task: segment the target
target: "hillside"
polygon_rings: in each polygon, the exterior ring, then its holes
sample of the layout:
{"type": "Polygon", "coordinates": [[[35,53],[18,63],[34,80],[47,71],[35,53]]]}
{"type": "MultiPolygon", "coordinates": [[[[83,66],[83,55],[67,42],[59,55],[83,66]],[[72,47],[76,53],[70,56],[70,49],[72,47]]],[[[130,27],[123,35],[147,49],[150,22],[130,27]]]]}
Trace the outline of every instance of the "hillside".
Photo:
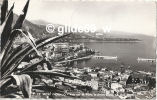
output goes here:
{"type": "MultiPolygon", "coordinates": [[[[125,32],[119,31],[112,31],[109,33],[103,33],[104,32],[101,30],[99,30],[94,33],[77,33],[73,35],[72,36],[73,40],[74,39],[78,38],[76,39],[84,38],[82,39],[95,38],[111,38],[116,39],[114,38],[123,39],[131,39],[135,40],[133,39],[138,40],[155,40],[155,37],[150,36],[142,34],[134,33],[125,32]],[[102,33],[104,34],[102,35],[104,36],[96,36],[96,33],[102,33]]],[[[33,20],[32,23],[40,25],[45,25],[45,26],[50,23],[42,20],[33,20]]],[[[59,26],[60,25],[55,24],[55,25],[59,26]]]]}
{"type": "MultiPolygon", "coordinates": [[[[46,31],[45,25],[38,25],[31,22],[27,20],[25,20],[23,24],[23,27],[21,27],[25,30],[29,30],[29,31],[33,36],[35,38],[40,38],[42,36],[55,36],[56,34],[56,32],[52,33],[51,34],[46,31]]],[[[13,25],[14,25],[18,17],[18,15],[14,14],[13,25]]]]}
{"type": "MultiPolygon", "coordinates": [[[[90,40],[99,40],[101,41],[103,37],[103,40],[110,41],[131,41],[129,40],[133,41],[146,40],[154,40],[155,38],[150,36],[139,34],[130,34],[126,32],[112,31],[111,32],[107,34],[103,33],[104,35],[99,37],[95,36],[95,33],[77,33],[73,34],[69,37],[68,37],[63,40],[68,42],[71,41],[75,42],[77,39],[77,42],[81,42],[83,40],[81,39],[86,39],[87,41],[90,40]]],[[[33,37],[38,38],[42,37],[43,36],[56,36],[58,32],[57,31],[56,29],[55,32],[51,33],[48,33],[46,30],[46,24],[48,24],[48,22],[40,20],[39,21],[37,20],[31,22],[27,20],[25,20],[23,24],[23,29],[25,30],[29,30],[30,32],[33,36],[33,37]]],[[[14,17],[14,21],[13,22],[14,24],[17,18],[17,16],[15,13],[14,17]]],[[[58,24],[54,24],[55,27],[61,26],[58,24]]]]}

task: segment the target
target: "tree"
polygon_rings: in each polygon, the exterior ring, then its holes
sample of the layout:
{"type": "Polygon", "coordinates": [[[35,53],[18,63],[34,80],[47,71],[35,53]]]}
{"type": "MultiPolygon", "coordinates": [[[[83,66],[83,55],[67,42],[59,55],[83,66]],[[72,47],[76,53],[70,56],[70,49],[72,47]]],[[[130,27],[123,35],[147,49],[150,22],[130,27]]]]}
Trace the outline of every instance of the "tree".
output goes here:
{"type": "Polygon", "coordinates": [[[128,84],[132,84],[132,79],[133,81],[132,76],[133,75],[130,75],[127,80],[126,82],[126,86],[128,84]]]}

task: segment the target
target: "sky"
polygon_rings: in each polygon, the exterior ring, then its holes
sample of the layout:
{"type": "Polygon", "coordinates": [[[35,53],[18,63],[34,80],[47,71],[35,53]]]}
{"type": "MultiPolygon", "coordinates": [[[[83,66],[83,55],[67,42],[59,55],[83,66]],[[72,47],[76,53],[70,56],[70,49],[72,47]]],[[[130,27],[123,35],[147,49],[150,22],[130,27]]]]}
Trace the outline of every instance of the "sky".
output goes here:
{"type": "MultiPolygon", "coordinates": [[[[117,31],[130,32],[130,34],[136,33],[154,36],[156,36],[156,7],[155,2],[137,1],[108,1],[64,1],[44,0],[30,0],[30,3],[27,16],[26,15],[26,19],[31,20],[43,20],[47,22],[55,24],[72,25],[84,26],[85,25],[92,25],[96,26],[97,29],[101,29],[104,27],[110,27],[112,32],[113,31],[117,31]]],[[[9,3],[9,7],[11,6],[14,1],[15,3],[15,7],[14,12],[18,14],[20,14],[23,8],[23,7],[27,0],[10,0],[9,3]]]]}

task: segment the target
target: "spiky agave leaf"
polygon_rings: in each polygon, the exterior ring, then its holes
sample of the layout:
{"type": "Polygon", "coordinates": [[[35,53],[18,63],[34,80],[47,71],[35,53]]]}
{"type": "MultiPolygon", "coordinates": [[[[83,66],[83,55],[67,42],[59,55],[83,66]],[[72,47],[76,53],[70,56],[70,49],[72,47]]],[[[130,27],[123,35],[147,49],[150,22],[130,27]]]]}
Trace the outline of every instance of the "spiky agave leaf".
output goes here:
{"type": "MultiPolygon", "coordinates": [[[[10,74],[16,69],[14,68],[18,68],[17,67],[25,57],[34,51],[33,49],[28,47],[28,48],[22,50],[16,54],[15,54],[14,58],[13,56],[10,60],[7,60],[7,64],[4,64],[4,69],[6,66],[10,69],[7,69],[7,71],[4,71],[6,72],[2,74],[2,78],[8,77],[6,76],[10,74]]],[[[71,34],[70,32],[69,34],[65,34],[61,36],[57,36],[52,38],[47,39],[41,43],[37,45],[37,49],[38,49],[44,46],[57,40],[71,34]]]]}
{"type": "Polygon", "coordinates": [[[73,76],[64,74],[59,72],[55,72],[51,70],[45,71],[41,71],[43,70],[39,71],[29,71],[23,72],[26,74],[33,75],[37,74],[35,75],[46,75],[57,76],[71,79],[80,79],[77,77],[73,76]]]}
{"type": "Polygon", "coordinates": [[[11,35],[10,33],[7,41],[5,45],[2,50],[2,54],[5,54],[3,56],[2,63],[4,60],[12,49],[11,46],[12,48],[13,42],[18,34],[20,34],[20,31],[15,30],[14,32],[14,29],[11,33],[11,35]]]}
{"type": "MultiPolygon", "coordinates": [[[[6,79],[0,80],[0,86],[2,90],[5,90],[5,88],[14,82],[16,82],[14,83],[20,87],[21,88],[19,88],[23,94],[25,98],[30,98],[31,96],[32,82],[32,80],[30,76],[26,74],[21,74],[23,75],[12,75],[7,77],[6,79]]],[[[7,92],[5,91],[0,92],[3,93],[0,95],[9,95],[7,93],[9,92],[5,93],[7,92]]]]}
{"type": "MultiPolygon", "coordinates": [[[[30,39],[30,34],[29,36],[26,34],[27,32],[24,33],[21,29],[17,29],[12,32],[17,31],[20,33],[18,34],[22,34],[25,38],[26,36],[27,42],[28,43],[29,43],[31,47],[32,45],[32,47],[39,55],[38,49],[37,51],[36,44],[35,45],[34,41],[32,37],[30,39]]],[[[2,75],[4,70],[5,73],[5,69],[9,68],[6,66],[5,68],[3,65],[4,63],[2,58],[2,66],[1,71],[2,69],[2,75]]]]}
{"type": "Polygon", "coordinates": [[[43,57],[42,56],[40,52],[39,54],[39,51],[37,49],[34,38],[32,36],[29,32],[24,32],[26,33],[22,32],[25,37],[26,37],[29,44],[31,45],[38,55],[39,56],[43,57]]]}
{"type": "MultiPolygon", "coordinates": [[[[10,35],[9,37],[9,41],[8,39],[7,43],[2,51],[2,55],[1,66],[3,69],[3,65],[9,55],[8,56],[9,52],[9,49],[10,51],[13,43],[13,42],[18,34],[22,33],[21,32],[20,30],[13,30],[10,35]]],[[[1,69],[0,68],[0,70],[1,70],[1,69]]]]}
{"type": "MultiPolygon", "coordinates": [[[[4,58],[1,60],[1,66],[2,66],[8,61],[16,54],[17,54],[18,51],[19,53],[22,49],[22,45],[18,46],[15,50],[13,50],[10,48],[12,45],[12,43],[15,39],[18,34],[20,34],[20,31],[18,29],[16,30],[17,29],[13,30],[10,36],[10,38],[5,47],[3,50],[1,55],[3,56],[0,56],[4,58]]],[[[51,37],[43,37],[45,38],[38,39],[34,44],[35,46],[35,44],[39,44],[49,38],[51,37]]],[[[27,50],[31,49],[31,46],[30,45],[26,47],[25,50],[27,49],[27,50]]],[[[31,39],[33,43],[35,41],[31,39]]]]}
{"type": "Polygon", "coordinates": [[[21,74],[27,71],[30,71],[31,70],[38,65],[43,63],[45,60],[43,57],[42,59],[41,59],[38,61],[32,64],[27,66],[18,73],[21,74]]]}
{"type": "MultiPolygon", "coordinates": [[[[10,8],[10,10],[6,19],[2,25],[0,30],[1,34],[1,51],[2,51],[8,40],[12,29],[13,16],[13,12],[10,8]]],[[[14,5],[11,7],[12,8],[14,7],[14,5]]]]}
{"type": "MultiPolygon", "coordinates": [[[[22,44],[13,50],[8,54],[7,55],[5,59],[5,61],[1,60],[1,65],[4,65],[2,64],[6,63],[6,61],[9,61],[14,55],[15,57],[15,53],[16,54],[22,50],[23,48],[22,49],[23,44],[22,44]],[[9,60],[9,58],[10,58],[10,59],[9,60]]],[[[35,44],[39,44],[49,38],[50,37],[44,37],[40,39],[39,38],[36,42],[35,40],[35,44]]],[[[31,49],[31,47],[32,46],[28,45],[24,48],[26,49],[27,48],[31,49]]]]}
{"type": "MultiPolygon", "coordinates": [[[[14,4],[14,2],[8,13],[6,17],[4,18],[6,19],[2,19],[0,20],[4,20],[2,24],[1,22],[0,30],[0,34],[2,34],[4,27],[6,24],[7,20],[8,20],[11,13],[12,11],[13,13],[14,4]]],[[[6,10],[1,10],[1,12],[3,12],[6,10]]],[[[1,16],[3,16],[2,13],[1,14],[1,16]]],[[[12,23],[11,22],[11,24],[12,24],[12,23]]]]}
{"type": "Polygon", "coordinates": [[[14,2],[7,15],[7,18],[12,10],[13,12],[14,7],[14,2]]]}
{"type": "Polygon", "coordinates": [[[13,82],[11,77],[8,77],[5,79],[0,80],[0,85],[2,91],[4,89],[13,82]]]}
{"type": "MultiPolygon", "coordinates": [[[[16,57],[19,58],[21,56],[27,53],[27,52],[30,52],[28,54],[31,53],[33,50],[31,46],[29,46],[24,49],[21,50],[15,54],[13,53],[13,56],[8,58],[8,59],[5,59],[5,61],[4,61],[5,63],[2,62],[2,67],[11,62],[12,59],[13,60],[14,57],[16,57]]],[[[42,40],[37,41],[38,44],[36,45],[41,47],[38,47],[39,48],[42,47],[42,46],[47,45],[45,43],[49,43],[50,42],[51,43],[51,39],[53,43],[55,40],[57,40],[70,34],[66,34],[62,36],[57,36],[58,37],[48,38],[48,39],[47,38],[44,38],[42,40]],[[48,41],[49,39],[50,41],[48,41]],[[47,39],[47,42],[46,42],[47,39]],[[42,41],[44,41],[42,42],[42,41]],[[41,46],[40,46],[41,45],[41,46]]],[[[27,56],[27,55],[24,55],[27,56]]],[[[7,69],[7,68],[6,68],[7,69]]],[[[4,72],[5,72],[5,71],[4,72]]]]}
{"type": "MultiPolygon", "coordinates": [[[[20,29],[22,26],[24,20],[26,16],[29,4],[29,1],[31,0],[28,0],[25,5],[24,9],[21,11],[23,11],[22,15],[21,13],[17,20],[14,26],[13,25],[13,29],[20,29]]],[[[12,51],[11,50],[11,48],[9,48],[13,45],[11,44],[12,42],[12,41],[8,43],[4,46],[6,46],[5,49],[6,50],[5,53],[3,54],[8,55],[8,52],[12,51]],[[8,47],[8,45],[9,45],[9,46],[8,47]],[[6,49],[6,48],[7,48],[8,49],[6,49]]],[[[10,40],[14,40],[15,36],[16,37],[16,33],[14,36],[13,34],[14,38],[10,38],[10,40]]],[[[10,37],[10,36],[9,35],[9,37],[10,37]]],[[[6,57],[6,56],[5,55],[5,57],[6,57]]]]}
{"type": "MultiPolygon", "coordinates": [[[[13,10],[14,6],[14,2],[8,13],[6,17],[5,18],[5,19],[2,18],[2,16],[5,16],[1,13],[1,20],[3,20],[5,21],[1,21],[0,32],[1,35],[3,30],[3,29],[10,14],[13,10]]],[[[1,12],[3,12],[6,10],[1,9],[1,12]]],[[[4,4],[3,3],[3,5],[4,5],[4,4]]]]}
{"type": "Polygon", "coordinates": [[[24,13],[20,14],[20,15],[17,20],[13,28],[14,29],[20,29],[22,26],[24,20],[26,16],[29,4],[29,1],[31,0],[28,0],[25,5],[25,6],[22,11],[24,13]]]}
{"type": "Polygon", "coordinates": [[[18,85],[19,86],[21,91],[22,91],[23,96],[26,98],[30,98],[31,96],[32,82],[32,80],[30,76],[26,74],[21,74],[23,75],[12,75],[13,79],[16,81],[16,85],[18,85]]]}
{"type": "Polygon", "coordinates": [[[46,92],[57,93],[71,97],[78,97],[76,95],[72,95],[65,92],[65,90],[57,88],[57,87],[50,85],[49,85],[45,83],[45,85],[32,85],[32,88],[37,90],[41,90],[45,93],[46,92]]]}
{"type": "MultiPolygon", "coordinates": [[[[15,47],[15,51],[14,49],[11,53],[8,54],[6,59],[8,60],[3,61],[1,65],[3,65],[5,63],[12,58],[12,57],[23,49],[22,46],[24,44],[22,44],[16,48],[15,47]],[[10,59],[8,59],[9,57],[10,59]]],[[[21,71],[22,72],[32,67],[37,64],[41,63],[45,60],[43,59],[38,62],[34,64],[30,65],[21,71]]],[[[35,43],[35,44],[39,44],[49,38],[50,37],[43,37],[45,38],[38,39],[35,43]]],[[[30,48],[31,50],[31,46],[29,45],[28,44],[26,48],[30,48]]],[[[7,69],[6,67],[5,69],[7,69]]]]}
{"type": "Polygon", "coordinates": [[[1,8],[1,26],[5,20],[7,12],[8,6],[8,0],[3,0],[3,2],[1,8]]]}

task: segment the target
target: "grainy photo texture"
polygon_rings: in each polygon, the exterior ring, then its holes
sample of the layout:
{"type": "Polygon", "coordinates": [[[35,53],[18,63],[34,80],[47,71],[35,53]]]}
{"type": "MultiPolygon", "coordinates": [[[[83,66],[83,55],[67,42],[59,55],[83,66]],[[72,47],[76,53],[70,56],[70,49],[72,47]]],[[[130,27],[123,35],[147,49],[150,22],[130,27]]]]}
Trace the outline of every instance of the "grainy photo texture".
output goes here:
{"type": "Polygon", "coordinates": [[[0,58],[1,62],[0,75],[0,98],[12,98],[51,99],[110,99],[156,99],[156,16],[156,4],[154,1],[134,0],[96,0],[65,0],[17,0],[0,0],[0,5],[1,9],[0,14],[0,25],[1,47],[0,58]]]}

